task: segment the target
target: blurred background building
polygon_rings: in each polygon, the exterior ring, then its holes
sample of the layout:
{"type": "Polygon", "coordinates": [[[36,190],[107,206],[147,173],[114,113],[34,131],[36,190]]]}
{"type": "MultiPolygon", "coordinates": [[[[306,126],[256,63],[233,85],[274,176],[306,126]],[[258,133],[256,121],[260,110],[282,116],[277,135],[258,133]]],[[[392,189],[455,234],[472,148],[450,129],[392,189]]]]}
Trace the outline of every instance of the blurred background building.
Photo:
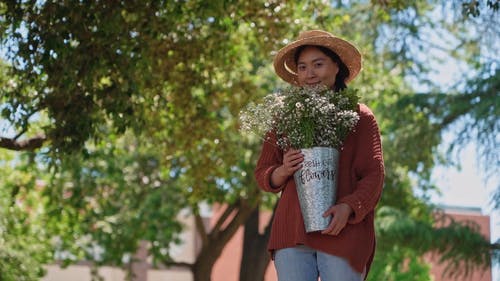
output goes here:
{"type": "MultiPolygon", "coordinates": [[[[135,257],[139,261],[131,265],[137,281],[192,281],[191,272],[184,267],[162,268],[153,268],[147,258],[147,245],[143,244],[135,257]]],[[[237,281],[239,277],[243,237],[243,228],[240,228],[226,247],[212,270],[212,281],[237,281]]],[[[47,265],[47,275],[41,280],[46,281],[91,281],[91,267],[89,263],[80,262],[63,269],[58,265],[47,265]]],[[[187,230],[182,234],[183,245],[175,246],[172,253],[178,262],[193,262],[200,245],[194,226],[194,219],[186,215],[183,219],[187,230]]],[[[480,208],[442,206],[443,211],[457,221],[472,221],[480,227],[480,233],[490,240],[491,231],[490,226],[490,216],[483,214],[480,208]]],[[[476,270],[469,276],[461,278],[444,276],[445,265],[438,263],[439,257],[430,253],[424,258],[432,265],[431,272],[435,281],[492,281],[492,273],[491,266],[483,271],[476,270]]],[[[123,281],[126,277],[125,271],[119,268],[103,267],[98,271],[105,281],[123,281]]],[[[267,269],[265,281],[277,281],[276,273],[271,263],[267,269]]],[[[213,225],[219,209],[213,209],[213,214],[209,213],[205,219],[206,225],[213,225]]],[[[270,213],[263,212],[261,216],[261,222],[267,222],[270,218],[270,213]]]]}

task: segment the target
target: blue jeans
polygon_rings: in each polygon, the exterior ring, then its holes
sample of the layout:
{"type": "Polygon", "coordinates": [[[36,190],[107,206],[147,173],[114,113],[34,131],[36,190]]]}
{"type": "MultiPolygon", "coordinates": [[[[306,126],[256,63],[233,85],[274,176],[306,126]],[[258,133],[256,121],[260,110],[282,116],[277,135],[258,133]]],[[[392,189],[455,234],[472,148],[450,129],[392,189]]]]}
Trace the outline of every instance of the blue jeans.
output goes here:
{"type": "Polygon", "coordinates": [[[354,270],[345,259],[318,251],[302,245],[296,247],[277,250],[275,253],[274,261],[279,281],[317,281],[319,276],[322,281],[362,281],[362,274],[354,270]]]}

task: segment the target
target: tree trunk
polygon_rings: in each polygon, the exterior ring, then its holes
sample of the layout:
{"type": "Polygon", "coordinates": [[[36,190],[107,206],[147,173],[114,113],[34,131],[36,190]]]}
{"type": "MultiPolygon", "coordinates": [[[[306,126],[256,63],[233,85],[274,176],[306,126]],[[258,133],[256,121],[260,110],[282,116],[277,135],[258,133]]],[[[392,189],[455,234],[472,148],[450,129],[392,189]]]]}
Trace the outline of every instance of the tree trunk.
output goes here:
{"type": "Polygon", "coordinates": [[[247,220],[250,215],[257,207],[253,205],[249,205],[242,201],[232,206],[227,206],[228,213],[222,214],[209,233],[206,233],[199,219],[198,221],[197,228],[202,237],[202,241],[203,245],[197,257],[195,262],[191,268],[193,276],[193,281],[211,281],[212,270],[215,263],[220,256],[224,248],[239,228],[247,220]],[[229,222],[227,226],[223,227],[228,220],[229,222]],[[234,213],[232,217],[228,214],[234,213]]]}
{"type": "MultiPolygon", "coordinates": [[[[260,212],[258,207],[252,213],[245,223],[242,260],[241,259],[240,272],[240,281],[263,281],[265,276],[266,270],[269,264],[270,256],[267,250],[267,245],[270,234],[270,228],[273,218],[268,223],[263,234],[259,234],[259,218],[260,212]]],[[[274,210],[273,212],[273,216],[274,218],[274,210]]]]}
{"type": "Polygon", "coordinates": [[[211,281],[211,276],[213,267],[217,259],[220,255],[220,251],[219,253],[213,253],[211,254],[206,252],[202,254],[201,252],[192,268],[193,280],[194,281],[211,281]]]}

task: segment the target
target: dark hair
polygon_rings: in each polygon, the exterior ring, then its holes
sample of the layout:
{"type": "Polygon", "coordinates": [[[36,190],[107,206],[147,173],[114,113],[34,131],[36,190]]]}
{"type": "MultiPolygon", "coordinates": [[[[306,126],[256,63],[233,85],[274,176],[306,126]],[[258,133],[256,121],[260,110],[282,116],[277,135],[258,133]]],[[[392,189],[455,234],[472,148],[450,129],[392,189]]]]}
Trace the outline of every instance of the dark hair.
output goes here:
{"type": "Polygon", "coordinates": [[[346,65],[345,65],[337,54],[328,48],[322,46],[312,45],[304,45],[297,48],[294,55],[294,60],[296,65],[298,64],[298,60],[301,53],[306,47],[315,47],[319,49],[323,53],[333,60],[332,61],[336,63],[339,68],[339,71],[336,76],[335,83],[333,86],[333,91],[337,92],[347,88],[345,81],[349,75],[349,71],[346,65]]]}

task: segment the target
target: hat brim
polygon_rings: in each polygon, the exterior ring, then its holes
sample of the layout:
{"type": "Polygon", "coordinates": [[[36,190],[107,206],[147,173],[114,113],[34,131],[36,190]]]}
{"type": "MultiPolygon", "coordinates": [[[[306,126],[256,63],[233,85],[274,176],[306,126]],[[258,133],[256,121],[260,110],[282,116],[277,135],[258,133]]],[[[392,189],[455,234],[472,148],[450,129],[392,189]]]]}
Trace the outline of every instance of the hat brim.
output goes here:
{"type": "Polygon", "coordinates": [[[326,47],[336,53],[349,70],[349,75],[345,80],[345,84],[351,81],[360,73],[362,66],[362,56],[356,47],[347,41],[333,36],[320,35],[305,38],[294,41],[279,50],[274,59],[274,68],[277,75],[287,82],[294,85],[299,85],[297,73],[296,71],[297,67],[295,61],[295,51],[301,46],[309,45],[326,47]]]}

